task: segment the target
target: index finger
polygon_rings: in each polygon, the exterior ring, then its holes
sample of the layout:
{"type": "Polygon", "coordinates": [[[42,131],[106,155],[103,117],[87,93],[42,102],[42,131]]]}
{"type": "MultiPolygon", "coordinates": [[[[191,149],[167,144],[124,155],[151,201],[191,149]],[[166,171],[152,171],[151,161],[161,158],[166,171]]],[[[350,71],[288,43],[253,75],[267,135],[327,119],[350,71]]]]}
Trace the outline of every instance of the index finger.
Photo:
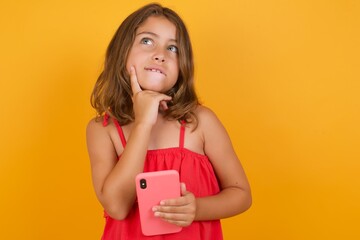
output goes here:
{"type": "Polygon", "coordinates": [[[130,71],[130,79],[131,87],[133,95],[134,95],[139,92],[142,91],[142,90],[138,82],[138,81],[135,69],[133,66],[131,66],[130,71]]]}

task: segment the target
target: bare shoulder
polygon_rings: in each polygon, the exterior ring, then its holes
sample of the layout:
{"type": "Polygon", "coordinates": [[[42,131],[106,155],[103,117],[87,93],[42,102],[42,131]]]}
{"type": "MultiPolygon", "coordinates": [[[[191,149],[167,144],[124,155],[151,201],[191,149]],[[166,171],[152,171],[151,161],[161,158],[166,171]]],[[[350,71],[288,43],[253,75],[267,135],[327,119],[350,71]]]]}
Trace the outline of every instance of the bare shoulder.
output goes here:
{"type": "Polygon", "coordinates": [[[88,147],[94,148],[94,145],[99,145],[99,143],[104,141],[105,140],[109,139],[109,135],[108,130],[107,128],[103,126],[103,119],[97,117],[92,119],[88,122],[86,129],[86,135],[88,147]]]}
{"type": "Polygon", "coordinates": [[[86,132],[86,139],[88,151],[90,159],[93,169],[101,169],[104,167],[94,167],[97,166],[112,166],[117,158],[117,150],[113,139],[114,131],[116,132],[114,125],[110,121],[105,127],[103,124],[103,118],[102,117],[98,118],[94,118],[89,121],[87,125],[86,132]]]}
{"type": "Polygon", "coordinates": [[[205,106],[199,105],[201,106],[198,106],[195,112],[196,115],[198,119],[198,128],[199,126],[200,130],[205,131],[209,129],[210,128],[219,127],[223,126],[222,125],[220,121],[214,112],[209,108],[205,106]]]}
{"type": "Polygon", "coordinates": [[[103,117],[95,117],[88,122],[86,131],[87,144],[90,152],[91,149],[96,149],[96,151],[99,151],[98,147],[99,148],[110,150],[115,150],[116,154],[119,155],[122,153],[123,149],[115,124],[109,120],[105,127],[102,122],[104,121],[103,117]]]}
{"type": "Polygon", "coordinates": [[[95,117],[93,118],[88,122],[87,127],[86,129],[87,133],[100,130],[104,130],[103,124],[102,123],[103,119],[101,118],[95,117]]]}
{"type": "Polygon", "coordinates": [[[202,115],[200,116],[207,115],[214,115],[214,112],[209,108],[203,105],[199,105],[196,109],[196,112],[195,112],[198,116],[202,115]]]}
{"type": "Polygon", "coordinates": [[[104,140],[104,138],[109,138],[109,130],[108,128],[103,126],[103,121],[102,117],[95,117],[88,122],[86,129],[86,137],[89,144],[89,142],[97,141],[97,139],[101,139],[104,140]]]}
{"type": "Polygon", "coordinates": [[[94,117],[88,122],[86,130],[87,135],[94,135],[92,134],[99,135],[106,135],[110,136],[111,134],[111,133],[115,127],[112,121],[107,121],[109,122],[105,125],[103,124],[104,118],[102,117],[94,117]]]}
{"type": "Polygon", "coordinates": [[[226,151],[228,152],[232,152],[232,147],[230,139],[228,134],[225,128],[219,119],[213,111],[207,107],[203,106],[199,106],[196,112],[198,119],[198,131],[200,131],[202,135],[204,143],[204,150],[206,154],[214,161],[221,160],[221,158],[217,156],[218,153],[226,151]]]}

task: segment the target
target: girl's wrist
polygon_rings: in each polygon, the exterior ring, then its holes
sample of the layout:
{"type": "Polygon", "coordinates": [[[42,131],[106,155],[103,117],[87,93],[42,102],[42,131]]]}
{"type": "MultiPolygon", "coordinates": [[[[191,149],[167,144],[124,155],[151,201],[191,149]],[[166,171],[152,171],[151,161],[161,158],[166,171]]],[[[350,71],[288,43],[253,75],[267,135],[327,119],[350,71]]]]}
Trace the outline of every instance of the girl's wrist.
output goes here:
{"type": "Polygon", "coordinates": [[[153,126],[153,124],[145,122],[139,122],[135,121],[134,124],[132,131],[139,129],[141,131],[151,131],[153,126]]]}

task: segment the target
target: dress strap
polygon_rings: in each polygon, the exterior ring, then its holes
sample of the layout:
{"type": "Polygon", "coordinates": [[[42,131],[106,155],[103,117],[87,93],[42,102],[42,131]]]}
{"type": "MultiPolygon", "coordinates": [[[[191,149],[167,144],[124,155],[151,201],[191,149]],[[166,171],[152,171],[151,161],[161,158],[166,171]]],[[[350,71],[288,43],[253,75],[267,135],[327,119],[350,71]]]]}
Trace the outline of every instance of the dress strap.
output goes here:
{"type": "Polygon", "coordinates": [[[102,123],[105,128],[108,124],[108,122],[109,116],[106,112],[103,118],[103,122],[102,123]]]}
{"type": "Polygon", "coordinates": [[[116,119],[114,118],[112,118],[115,125],[119,134],[122,144],[122,145],[125,149],[126,144],[126,140],[122,129],[120,125],[116,119]]]}
{"type": "Polygon", "coordinates": [[[181,123],[180,132],[179,146],[181,149],[184,148],[184,143],[185,131],[185,127],[186,123],[183,119],[180,123],[181,123]]]}

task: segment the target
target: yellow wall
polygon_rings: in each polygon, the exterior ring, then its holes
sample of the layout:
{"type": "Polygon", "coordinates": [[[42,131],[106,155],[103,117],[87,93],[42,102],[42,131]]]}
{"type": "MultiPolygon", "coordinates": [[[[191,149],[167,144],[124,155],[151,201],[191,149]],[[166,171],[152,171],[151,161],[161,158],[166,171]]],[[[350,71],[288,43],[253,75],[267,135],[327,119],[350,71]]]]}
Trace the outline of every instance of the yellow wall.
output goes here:
{"type": "MultiPolygon", "coordinates": [[[[356,0],[296,0],[292,1],[272,0],[193,1],[189,0],[170,1],[161,1],[179,12],[185,20],[192,36],[196,60],[196,85],[202,101],[216,112],[227,128],[251,182],[253,193],[253,206],[247,213],[223,221],[225,239],[359,239],[360,201],[360,93],[359,54],[360,2],[356,0]]],[[[147,1],[63,1],[20,0],[0,2],[0,97],[1,107],[0,128],[0,239],[99,239],[103,227],[102,210],[93,193],[85,141],[85,126],[94,113],[89,104],[89,95],[101,68],[105,50],[114,32],[124,17],[147,1]]]]}

